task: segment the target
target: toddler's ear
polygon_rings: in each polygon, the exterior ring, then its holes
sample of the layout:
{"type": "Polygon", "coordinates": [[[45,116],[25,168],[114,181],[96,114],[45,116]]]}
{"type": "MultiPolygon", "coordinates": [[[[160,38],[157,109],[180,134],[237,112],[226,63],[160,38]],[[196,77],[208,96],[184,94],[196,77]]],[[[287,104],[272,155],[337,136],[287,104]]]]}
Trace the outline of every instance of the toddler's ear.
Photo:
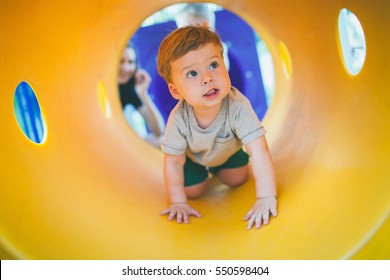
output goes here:
{"type": "Polygon", "coordinates": [[[175,85],[171,84],[173,83],[168,83],[168,87],[171,94],[173,98],[177,100],[181,100],[182,98],[180,94],[176,88],[175,85]]]}

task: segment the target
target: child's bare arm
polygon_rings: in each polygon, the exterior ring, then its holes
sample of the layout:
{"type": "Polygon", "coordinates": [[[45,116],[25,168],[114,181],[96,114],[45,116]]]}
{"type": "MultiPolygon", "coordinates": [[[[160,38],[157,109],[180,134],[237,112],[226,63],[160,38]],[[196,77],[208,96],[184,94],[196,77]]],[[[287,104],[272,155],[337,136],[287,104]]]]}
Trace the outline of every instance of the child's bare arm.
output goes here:
{"type": "Polygon", "coordinates": [[[269,221],[269,216],[270,212],[274,217],[277,215],[277,202],[276,197],[277,193],[275,175],[271,155],[264,135],[246,145],[246,149],[251,157],[252,171],[255,179],[256,191],[256,201],[253,206],[243,219],[248,221],[247,229],[251,229],[254,224],[256,228],[260,228],[261,224],[267,225],[269,221]]]}
{"type": "Polygon", "coordinates": [[[172,220],[176,217],[177,223],[188,223],[188,218],[192,215],[197,217],[201,217],[201,214],[190,206],[187,202],[187,197],[184,188],[184,179],[183,168],[186,159],[184,155],[177,156],[165,154],[164,159],[164,170],[165,184],[167,187],[169,198],[171,203],[170,207],[161,212],[161,215],[169,214],[168,219],[172,220]]]}

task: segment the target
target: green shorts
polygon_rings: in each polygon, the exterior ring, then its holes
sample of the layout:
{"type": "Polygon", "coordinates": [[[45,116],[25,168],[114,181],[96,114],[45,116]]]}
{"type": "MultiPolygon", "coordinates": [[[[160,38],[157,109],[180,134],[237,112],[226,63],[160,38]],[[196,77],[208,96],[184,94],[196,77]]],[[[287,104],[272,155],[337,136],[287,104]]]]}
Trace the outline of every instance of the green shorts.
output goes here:
{"type": "Polygon", "coordinates": [[[186,157],[186,161],[184,167],[184,182],[185,188],[202,182],[208,178],[208,172],[215,174],[222,169],[235,168],[241,167],[247,165],[249,161],[249,155],[241,149],[234,154],[223,164],[216,167],[206,167],[197,163],[193,162],[189,157],[186,157]]]}

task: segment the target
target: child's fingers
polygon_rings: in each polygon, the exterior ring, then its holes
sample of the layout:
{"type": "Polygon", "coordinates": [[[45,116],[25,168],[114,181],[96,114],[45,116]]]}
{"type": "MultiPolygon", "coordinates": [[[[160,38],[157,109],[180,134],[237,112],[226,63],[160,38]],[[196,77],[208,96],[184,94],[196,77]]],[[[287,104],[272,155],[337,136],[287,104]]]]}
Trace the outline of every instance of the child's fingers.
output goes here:
{"type": "Polygon", "coordinates": [[[256,227],[259,228],[261,227],[261,221],[263,225],[267,225],[269,222],[270,216],[270,212],[274,218],[275,216],[276,218],[277,213],[275,208],[272,208],[268,210],[262,212],[262,214],[258,215],[257,224],[256,222],[256,227]]]}
{"type": "Polygon", "coordinates": [[[255,223],[256,227],[258,230],[261,226],[262,222],[262,216],[263,215],[259,214],[257,216],[256,214],[255,223]]]}
{"type": "Polygon", "coordinates": [[[266,225],[269,223],[269,211],[264,211],[262,216],[263,224],[266,225]]]}
{"type": "Polygon", "coordinates": [[[181,223],[183,220],[183,215],[182,211],[177,211],[176,216],[177,223],[181,223]]]}
{"type": "Polygon", "coordinates": [[[187,213],[184,213],[183,217],[183,221],[186,225],[187,223],[188,225],[189,221],[187,213]]]}
{"type": "Polygon", "coordinates": [[[262,225],[266,225],[269,223],[270,217],[270,213],[273,217],[277,217],[277,212],[276,205],[269,206],[263,205],[265,206],[260,206],[256,211],[252,209],[248,212],[244,218],[245,221],[248,221],[247,228],[248,230],[252,228],[254,224],[257,229],[261,227],[262,225]]]}
{"type": "Polygon", "coordinates": [[[174,219],[174,218],[177,214],[177,211],[174,209],[170,209],[170,214],[169,212],[168,220],[170,220],[170,221],[174,219]]]}
{"type": "Polygon", "coordinates": [[[276,217],[277,215],[277,211],[276,207],[272,207],[271,206],[270,211],[273,217],[276,217]]]}
{"type": "Polygon", "coordinates": [[[243,219],[244,220],[246,221],[250,219],[249,218],[253,215],[253,210],[252,209],[249,211],[248,212],[243,219]]]}
{"type": "Polygon", "coordinates": [[[253,225],[255,222],[256,217],[257,216],[253,215],[249,218],[247,226],[248,231],[249,230],[253,227],[253,225]]]}
{"type": "Polygon", "coordinates": [[[190,214],[194,216],[199,218],[203,216],[196,210],[195,209],[191,209],[191,213],[190,214]]]}
{"type": "Polygon", "coordinates": [[[170,213],[171,211],[171,209],[169,208],[166,209],[160,212],[160,215],[165,215],[170,213]]]}
{"type": "Polygon", "coordinates": [[[188,223],[189,221],[189,216],[192,215],[199,218],[203,216],[196,210],[191,208],[192,209],[182,209],[168,208],[160,212],[160,215],[164,215],[169,214],[168,219],[170,221],[176,218],[177,223],[188,223]]]}

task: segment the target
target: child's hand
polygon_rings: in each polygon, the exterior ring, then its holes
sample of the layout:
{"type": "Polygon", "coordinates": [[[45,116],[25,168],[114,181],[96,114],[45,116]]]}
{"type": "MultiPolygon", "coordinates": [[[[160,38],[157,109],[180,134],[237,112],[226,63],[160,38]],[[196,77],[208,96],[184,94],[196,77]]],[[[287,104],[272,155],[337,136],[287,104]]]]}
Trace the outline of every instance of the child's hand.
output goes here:
{"type": "Polygon", "coordinates": [[[171,206],[160,213],[161,215],[165,215],[169,213],[168,220],[173,220],[176,216],[177,223],[183,223],[181,222],[188,223],[189,221],[189,216],[194,216],[200,219],[201,215],[197,210],[196,210],[192,208],[189,204],[185,203],[174,203],[170,205],[171,206]]]}
{"type": "Polygon", "coordinates": [[[252,209],[248,212],[244,218],[245,221],[248,221],[247,229],[250,230],[255,223],[257,229],[261,227],[262,224],[267,225],[269,221],[269,214],[271,213],[273,217],[277,217],[277,201],[275,197],[271,196],[272,197],[269,197],[257,199],[252,209]]]}

